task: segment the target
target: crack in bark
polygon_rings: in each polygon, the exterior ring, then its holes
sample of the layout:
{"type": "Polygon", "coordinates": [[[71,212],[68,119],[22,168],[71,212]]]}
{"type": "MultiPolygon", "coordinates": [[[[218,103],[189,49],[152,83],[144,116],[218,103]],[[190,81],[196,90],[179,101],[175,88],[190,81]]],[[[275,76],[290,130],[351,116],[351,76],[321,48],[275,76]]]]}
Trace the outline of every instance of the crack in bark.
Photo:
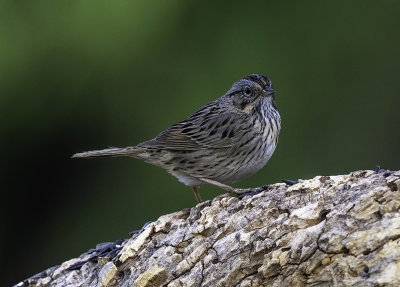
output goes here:
{"type": "Polygon", "coordinates": [[[371,249],[368,249],[362,252],[363,255],[368,255],[380,249],[384,246],[390,241],[394,241],[400,238],[400,233],[399,235],[395,235],[391,237],[387,238],[387,240],[385,240],[380,244],[374,248],[370,250],[371,249]]]}

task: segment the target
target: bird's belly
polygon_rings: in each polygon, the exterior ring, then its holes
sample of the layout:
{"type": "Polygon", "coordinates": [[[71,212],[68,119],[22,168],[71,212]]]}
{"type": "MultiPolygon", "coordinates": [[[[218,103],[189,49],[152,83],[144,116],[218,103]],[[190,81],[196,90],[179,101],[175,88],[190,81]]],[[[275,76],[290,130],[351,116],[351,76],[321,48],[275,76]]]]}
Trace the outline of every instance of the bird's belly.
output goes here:
{"type": "Polygon", "coordinates": [[[198,186],[206,184],[197,178],[208,178],[223,183],[232,183],[248,177],[252,175],[264,167],[272,155],[275,149],[275,145],[266,145],[265,150],[261,150],[259,154],[250,154],[244,157],[239,152],[239,155],[222,155],[223,161],[218,161],[218,151],[210,159],[204,158],[192,166],[187,166],[180,168],[176,168],[172,169],[166,168],[170,173],[176,177],[179,181],[188,186],[198,186]]]}
{"type": "Polygon", "coordinates": [[[236,167],[227,167],[232,172],[228,172],[224,175],[222,175],[219,181],[229,183],[238,181],[248,177],[254,174],[258,171],[264,167],[271,157],[275,149],[276,145],[274,144],[266,144],[264,150],[257,154],[248,156],[236,165],[236,167]]]}
{"type": "Polygon", "coordinates": [[[215,149],[192,151],[190,153],[172,152],[168,152],[164,151],[162,155],[157,156],[158,160],[153,163],[151,157],[147,158],[146,161],[153,164],[158,165],[164,168],[181,182],[189,186],[199,186],[205,184],[198,178],[208,178],[223,183],[230,183],[238,181],[252,175],[264,167],[272,155],[276,146],[276,142],[274,138],[262,137],[258,137],[241,148],[229,149],[215,149]]]}

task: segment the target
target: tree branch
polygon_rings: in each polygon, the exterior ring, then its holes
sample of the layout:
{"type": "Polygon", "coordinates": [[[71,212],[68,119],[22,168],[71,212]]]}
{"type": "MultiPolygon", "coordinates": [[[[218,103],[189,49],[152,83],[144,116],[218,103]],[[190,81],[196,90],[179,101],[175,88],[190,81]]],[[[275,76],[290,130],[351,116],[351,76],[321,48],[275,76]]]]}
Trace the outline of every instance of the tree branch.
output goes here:
{"type": "Polygon", "coordinates": [[[38,274],[18,284],[20,286],[223,286],[400,286],[400,171],[390,172],[382,170],[353,172],[347,175],[331,176],[318,176],[309,180],[301,180],[292,187],[282,183],[272,185],[265,191],[259,194],[238,199],[225,194],[191,208],[163,216],[126,240],[101,245],[76,258],[38,274]]]}

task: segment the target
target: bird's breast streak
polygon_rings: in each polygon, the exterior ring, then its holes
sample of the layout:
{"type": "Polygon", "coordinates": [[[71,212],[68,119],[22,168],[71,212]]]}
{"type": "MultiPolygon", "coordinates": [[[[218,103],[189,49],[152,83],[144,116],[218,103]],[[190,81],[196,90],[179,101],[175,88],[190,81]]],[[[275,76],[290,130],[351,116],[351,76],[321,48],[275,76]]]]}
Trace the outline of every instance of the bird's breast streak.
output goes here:
{"type": "Polygon", "coordinates": [[[270,129],[269,125],[267,124],[264,129],[263,133],[263,137],[267,137],[268,134],[270,129]]]}

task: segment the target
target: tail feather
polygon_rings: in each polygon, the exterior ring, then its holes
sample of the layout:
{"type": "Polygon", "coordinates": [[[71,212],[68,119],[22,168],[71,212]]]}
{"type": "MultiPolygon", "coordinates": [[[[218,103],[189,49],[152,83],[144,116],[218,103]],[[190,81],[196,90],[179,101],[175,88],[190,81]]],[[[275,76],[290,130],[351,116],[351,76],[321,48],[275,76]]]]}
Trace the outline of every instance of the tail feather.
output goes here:
{"type": "Polygon", "coordinates": [[[93,157],[114,156],[129,156],[134,157],[139,153],[145,152],[146,148],[132,147],[128,147],[126,148],[112,148],[100,150],[89,151],[85,152],[77,153],[72,156],[72,158],[89,158],[93,157]]]}

